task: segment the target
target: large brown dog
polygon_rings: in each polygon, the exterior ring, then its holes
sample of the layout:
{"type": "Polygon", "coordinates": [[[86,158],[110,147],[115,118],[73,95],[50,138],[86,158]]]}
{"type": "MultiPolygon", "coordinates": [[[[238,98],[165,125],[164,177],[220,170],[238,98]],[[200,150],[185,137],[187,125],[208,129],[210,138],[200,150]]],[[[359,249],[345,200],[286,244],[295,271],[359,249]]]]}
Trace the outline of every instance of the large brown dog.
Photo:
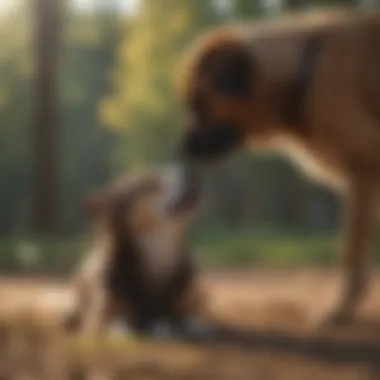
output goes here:
{"type": "Polygon", "coordinates": [[[197,204],[196,194],[186,202],[178,213],[168,215],[165,205],[166,199],[175,189],[178,178],[175,168],[166,168],[159,171],[150,170],[130,174],[96,193],[86,202],[93,224],[92,241],[83,261],[74,273],[73,281],[76,303],[66,322],[69,328],[81,327],[88,332],[101,332],[113,321],[127,322],[127,326],[135,331],[151,332],[162,322],[167,326],[182,329],[190,317],[198,312],[201,300],[193,261],[190,255],[187,238],[187,231],[197,204]]]}
{"type": "Polygon", "coordinates": [[[345,273],[344,291],[337,308],[328,320],[338,322],[347,321],[352,315],[366,287],[370,244],[376,217],[380,185],[380,14],[338,11],[333,13],[292,16],[279,21],[268,21],[251,25],[238,25],[214,31],[197,41],[186,60],[185,71],[181,74],[183,99],[190,114],[190,119],[181,145],[183,154],[190,163],[210,161],[224,157],[230,152],[245,146],[266,146],[283,150],[294,158],[309,173],[340,190],[347,202],[345,224],[346,234],[343,250],[345,273]]]}

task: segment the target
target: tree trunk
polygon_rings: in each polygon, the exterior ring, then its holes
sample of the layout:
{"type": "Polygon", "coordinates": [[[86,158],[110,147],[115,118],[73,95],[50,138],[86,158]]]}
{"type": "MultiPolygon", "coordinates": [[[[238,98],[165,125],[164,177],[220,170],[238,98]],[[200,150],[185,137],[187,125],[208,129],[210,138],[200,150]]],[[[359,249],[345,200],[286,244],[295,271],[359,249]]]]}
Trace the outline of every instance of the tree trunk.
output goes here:
{"type": "Polygon", "coordinates": [[[33,147],[34,168],[33,179],[33,226],[36,233],[51,233],[57,231],[59,224],[59,182],[60,152],[59,141],[60,137],[59,108],[58,72],[61,25],[61,0],[34,0],[34,18],[35,22],[34,29],[35,74],[34,93],[34,102],[33,147]]]}

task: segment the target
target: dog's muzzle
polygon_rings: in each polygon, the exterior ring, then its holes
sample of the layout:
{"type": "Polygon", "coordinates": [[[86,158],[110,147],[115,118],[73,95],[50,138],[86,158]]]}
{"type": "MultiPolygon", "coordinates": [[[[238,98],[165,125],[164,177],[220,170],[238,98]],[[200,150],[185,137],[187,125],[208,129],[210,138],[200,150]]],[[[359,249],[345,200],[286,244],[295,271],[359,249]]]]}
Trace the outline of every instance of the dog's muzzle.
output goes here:
{"type": "Polygon", "coordinates": [[[182,152],[186,159],[193,161],[204,162],[216,160],[226,156],[240,146],[243,139],[242,134],[237,126],[231,123],[217,123],[201,127],[190,128],[183,139],[182,146],[182,152]]]}

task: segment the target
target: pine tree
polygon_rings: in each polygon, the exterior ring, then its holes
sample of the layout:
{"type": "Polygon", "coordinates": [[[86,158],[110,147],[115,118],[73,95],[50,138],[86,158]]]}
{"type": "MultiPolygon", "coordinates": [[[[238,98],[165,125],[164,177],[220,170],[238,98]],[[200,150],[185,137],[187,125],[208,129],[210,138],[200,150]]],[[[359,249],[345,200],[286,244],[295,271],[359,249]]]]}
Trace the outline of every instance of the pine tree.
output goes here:
{"type": "Polygon", "coordinates": [[[34,227],[39,232],[52,232],[57,229],[59,221],[59,159],[60,155],[59,150],[60,129],[58,87],[58,71],[61,28],[61,14],[62,10],[60,1],[40,0],[35,0],[35,16],[36,20],[35,39],[35,57],[34,112],[34,126],[33,133],[34,159],[33,192],[34,196],[33,209],[34,227]]]}
{"type": "Polygon", "coordinates": [[[115,73],[115,86],[114,93],[103,102],[101,109],[102,116],[109,126],[120,132],[122,136],[117,161],[124,168],[126,164],[135,165],[143,165],[149,162],[166,160],[170,157],[175,136],[179,129],[179,107],[174,90],[174,80],[176,69],[184,48],[190,43],[193,37],[203,29],[205,25],[214,23],[215,11],[210,0],[141,0],[140,11],[136,17],[131,23],[127,34],[121,45],[118,68],[115,73]]]}

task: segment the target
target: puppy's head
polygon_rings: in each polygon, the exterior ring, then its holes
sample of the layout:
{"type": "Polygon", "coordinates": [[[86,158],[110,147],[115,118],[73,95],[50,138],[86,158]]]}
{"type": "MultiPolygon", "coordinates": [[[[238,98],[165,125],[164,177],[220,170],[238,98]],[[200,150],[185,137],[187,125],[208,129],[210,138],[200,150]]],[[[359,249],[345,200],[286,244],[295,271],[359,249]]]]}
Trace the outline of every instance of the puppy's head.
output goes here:
{"type": "Polygon", "coordinates": [[[226,30],[226,31],[204,37],[198,42],[185,61],[185,68],[181,75],[181,94],[189,119],[185,128],[181,149],[184,156],[193,161],[208,161],[218,159],[241,147],[246,139],[249,126],[249,115],[251,111],[257,67],[256,61],[252,51],[248,47],[234,31],[226,30]]]}
{"type": "Polygon", "coordinates": [[[118,242],[132,241],[141,247],[146,247],[146,241],[153,239],[157,246],[175,243],[185,234],[197,205],[197,196],[189,197],[181,206],[176,213],[170,213],[166,205],[168,200],[176,190],[180,181],[176,170],[165,169],[161,171],[134,173],[128,175],[109,187],[93,193],[86,201],[85,205],[87,213],[92,221],[104,232],[118,242]]]}

